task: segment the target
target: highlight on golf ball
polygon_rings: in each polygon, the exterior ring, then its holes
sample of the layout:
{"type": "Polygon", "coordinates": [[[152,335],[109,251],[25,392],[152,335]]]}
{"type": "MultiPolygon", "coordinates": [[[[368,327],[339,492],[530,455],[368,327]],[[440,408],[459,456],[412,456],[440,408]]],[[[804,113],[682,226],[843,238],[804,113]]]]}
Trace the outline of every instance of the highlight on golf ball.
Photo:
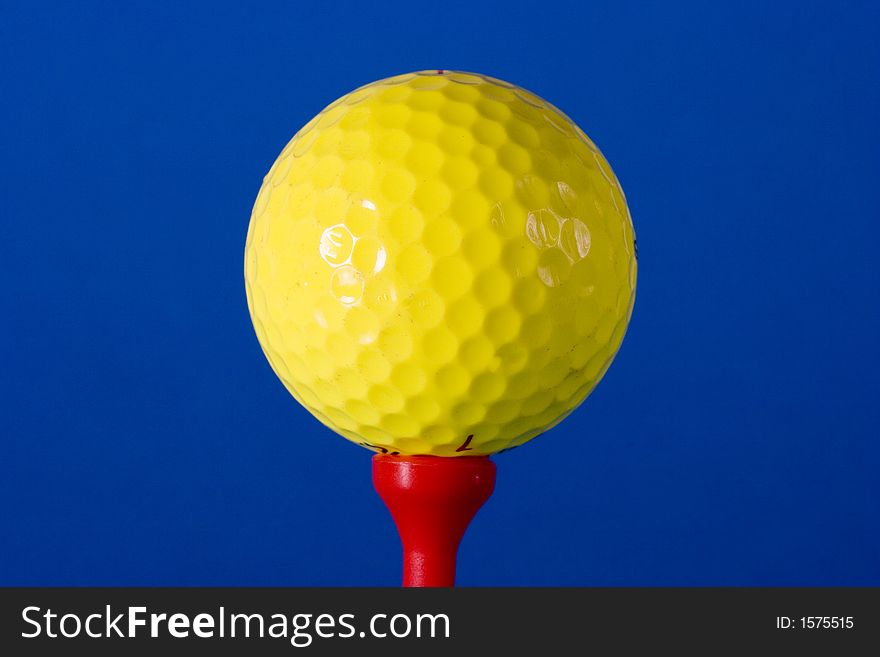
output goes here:
{"type": "Polygon", "coordinates": [[[624,194],[607,161],[582,130],[554,106],[520,87],[479,74],[437,70],[396,76],[361,87],[332,103],[300,130],[285,147],[264,179],[253,209],[244,252],[247,301],[258,339],[275,373],[301,404],[333,431],[374,451],[407,455],[469,456],[489,454],[520,445],[554,426],[583,402],[605,373],[621,343],[633,308],[637,265],[634,233],[624,194]]]}

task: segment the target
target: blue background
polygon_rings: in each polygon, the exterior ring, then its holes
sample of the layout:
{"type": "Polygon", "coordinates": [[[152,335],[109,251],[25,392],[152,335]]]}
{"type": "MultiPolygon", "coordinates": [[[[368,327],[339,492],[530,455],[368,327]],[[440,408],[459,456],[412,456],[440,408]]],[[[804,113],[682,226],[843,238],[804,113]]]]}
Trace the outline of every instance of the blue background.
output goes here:
{"type": "Polygon", "coordinates": [[[0,584],[395,585],[399,576],[399,543],[390,519],[370,485],[369,453],[327,432],[289,397],[262,356],[248,319],[243,282],[243,246],[250,209],[264,174],[290,136],[324,105],[358,85],[399,72],[438,67],[478,71],[519,83],[564,109],[594,138],[614,167],[628,195],[640,245],[639,290],[633,321],[615,365],[587,403],[563,425],[520,450],[498,456],[499,486],[462,543],[458,582],[467,585],[880,585],[880,346],[880,279],[875,261],[880,230],[880,10],[877,3],[791,2],[233,3],[0,3],[0,214],[2,218],[0,354],[0,584]]]}

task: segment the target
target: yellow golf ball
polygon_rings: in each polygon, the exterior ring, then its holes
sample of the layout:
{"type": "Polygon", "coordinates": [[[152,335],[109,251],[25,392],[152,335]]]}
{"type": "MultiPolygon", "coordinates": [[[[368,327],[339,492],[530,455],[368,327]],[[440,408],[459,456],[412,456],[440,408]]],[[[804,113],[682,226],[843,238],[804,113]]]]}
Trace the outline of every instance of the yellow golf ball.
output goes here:
{"type": "Polygon", "coordinates": [[[584,400],[606,371],[622,341],[633,306],[636,281],[635,237],[624,195],[607,161],[581,129],[552,105],[524,89],[483,75],[438,70],[396,76],[361,87],[328,106],[292,138],[267,174],[254,205],[245,247],[245,273],[248,304],[258,339],[275,372],[293,396],[326,426],[352,441],[381,452],[453,456],[489,454],[524,443],[558,423],[584,400]]]}

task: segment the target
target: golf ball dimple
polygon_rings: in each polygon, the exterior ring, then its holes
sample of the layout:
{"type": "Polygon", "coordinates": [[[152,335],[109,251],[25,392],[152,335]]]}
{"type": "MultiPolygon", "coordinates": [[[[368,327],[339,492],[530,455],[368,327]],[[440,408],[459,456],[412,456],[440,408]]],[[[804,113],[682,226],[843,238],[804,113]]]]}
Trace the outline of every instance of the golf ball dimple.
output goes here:
{"type": "Polygon", "coordinates": [[[523,443],[557,424],[583,401],[605,373],[621,343],[633,308],[636,279],[635,237],[623,192],[602,153],[570,119],[544,100],[509,83],[471,73],[428,71],[394,77],[367,85],[333,102],[294,136],[266,175],[253,209],[244,253],[248,305],[258,338],[273,369],[292,395],[324,424],[354,442],[380,452],[450,456],[490,454],[523,443]]]}

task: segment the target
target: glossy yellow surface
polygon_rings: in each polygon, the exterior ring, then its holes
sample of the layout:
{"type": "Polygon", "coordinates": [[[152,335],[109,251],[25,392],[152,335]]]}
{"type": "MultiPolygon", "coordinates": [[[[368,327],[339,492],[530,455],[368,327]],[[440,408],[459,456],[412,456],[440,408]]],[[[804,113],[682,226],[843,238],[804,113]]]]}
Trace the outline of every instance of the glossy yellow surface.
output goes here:
{"type": "Polygon", "coordinates": [[[633,306],[636,277],[635,237],[623,193],[607,161],[583,132],[556,108],[521,88],[481,75],[443,71],[427,71],[383,80],[361,88],[332,103],[294,136],[266,176],[253,210],[244,254],[248,304],[259,341],[274,370],[293,396],[323,423],[350,440],[379,451],[450,456],[488,454],[523,443],[556,424],[582,402],[605,373],[621,343],[633,306]]]}

